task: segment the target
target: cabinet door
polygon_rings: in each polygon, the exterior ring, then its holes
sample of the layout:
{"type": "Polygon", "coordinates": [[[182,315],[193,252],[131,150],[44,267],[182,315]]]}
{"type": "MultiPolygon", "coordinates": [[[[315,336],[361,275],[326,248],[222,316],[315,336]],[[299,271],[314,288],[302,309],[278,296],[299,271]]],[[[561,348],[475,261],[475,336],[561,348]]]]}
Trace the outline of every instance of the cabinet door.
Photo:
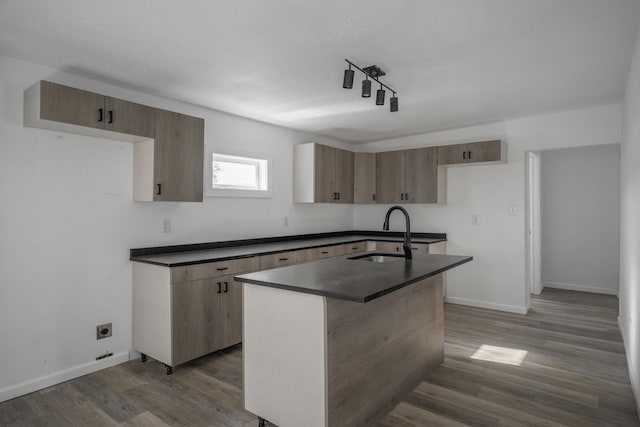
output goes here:
{"type": "Polygon", "coordinates": [[[104,107],[105,109],[105,120],[104,129],[121,133],[146,137],[151,138],[155,137],[155,109],[151,107],[111,97],[105,97],[104,107]]]}
{"type": "Polygon", "coordinates": [[[154,158],[154,201],[182,201],[203,202],[203,168],[204,146],[204,123],[202,119],[173,112],[157,109],[156,114],[154,158]]]}
{"type": "Polygon", "coordinates": [[[319,144],[315,144],[315,166],[314,195],[315,202],[322,203],[332,203],[338,201],[335,195],[336,191],[336,185],[335,180],[336,172],[335,168],[336,162],[336,149],[334,148],[319,144]]]}
{"type": "Polygon", "coordinates": [[[104,105],[104,96],[90,92],[49,82],[45,81],[40,81],[40,118],[44,120],[48,120],[95,128],[102,129],[104,125],[105,114],[104,105]]]}
{"type": "Polygon", "coordinates": [[[354,153],[346,150],[339,149],[335,149],[335,192],[338,193],[338,203],[353,203],[354,199],[354,153]]]}
{"type": "Polygon", "coordinates": [[[376,191],[378,203],[399,203],[404,200],[404,179],[405,175],[404,168],[404,151],[394,151],[390,152],[376,153],[376,191]]]}
{"type": "Polygon", "coordinates": [[[466,158],[467,144],[457,144],[455,145],[441,146],[437,147],[437,158],[438,156],[437,164],[442,165],[457,164],[466,162],[466,158]]]}
{"type": "Polygon", "coordinates": [[[404,203],[437,203],[437,148],[434,147],[405,150],[405,192],[404,203]]]}
{"type": "Polygon", "coordinates": [[[172,360],[174,366],[209,353],[221,348],[222,327],[221,322],[221,293],[217,280],[213,278],[172,284],[172,302],[171,306],[172,316],[172,360]]]}
{"type": "Polygon", "coordinates": [[[369,204],[376,203],[376,153],[354,153],[354,203],[369,204]]]}
{"type": "Polygon", "coordinates": [[[474,162],[480,162],[501,161],[501,140],[495,140],[493,141],[485,141],[468,144],[467,153],[467,162],[473,163],[474,162]]]}
{"type": "Polygon", "coordinates": [[[242,283],[234,281],[233,275],[221,276],[222,290],[221,317],[222,325],[221,348],[225,348],[242,342],[242,293],[243,289],[242,283]]]}

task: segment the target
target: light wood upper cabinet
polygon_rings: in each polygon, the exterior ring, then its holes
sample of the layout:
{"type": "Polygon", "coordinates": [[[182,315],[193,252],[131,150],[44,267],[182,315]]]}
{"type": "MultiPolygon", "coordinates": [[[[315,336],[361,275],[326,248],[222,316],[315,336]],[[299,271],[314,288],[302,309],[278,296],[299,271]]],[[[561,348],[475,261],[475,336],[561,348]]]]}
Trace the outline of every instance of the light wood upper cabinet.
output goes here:
{"type": "Polygon", "coordinates": [[[25,126],[38,127],[48,129],[126,140],[138,140],[132,136],[144,138],[153,138],[155,133],[155,108],[91,92],[46,81],[41,81],[25,91],[24,120],[25,126]],[[97,134],[88,132],[86,128],[114,132],[122,135],[97,134]]]}
{"type": "MultiPolygon", "coordinates": [[[[141,180],[146,183],[146,188],[140,188],[136,200],[172,201],[203,202],[203,164],[204,142],[204,119],[197,118],[169,111],[157,109],[156,114],[155,139],[153,143],[153,157],[145,159],[149,163],[153,160],[153,183],[148,185],[149,176],[141,180]]],[[[138,149],[135,154],[145,156],[151,154],[138,149]]]]}
{"type": "Polygon", "coordinates": [[[376,153],[354,153],[354,203],[369,204],[376,203],[376,153]]]}
{"type": "Polygon", "coordinates": [[[436,147],[427,147],[425,148],[377,153],[376,158],[376,186],[378,203],[438,203],[438,186],[437,151],[436,147]]]}
{"type": "Polygon", "coordinates": [[[354,153],[349,151],[314,143],[297,145],[294,148],[294,166],[293,171],[294,201],[300,203],[353,203],[354,169],[354,153]]]}
{"type": "Polygon", "coordinates": [[[502,162],[506,161],[506,144],[500,140],[491,140],[472,143],[443,146],[438,146],[438,165],[446,165],[485,162],[502,162]]]}
{"type": "Polygon", "coordinates": [[[134,168],[133,199],[137,201],[178,201],[203,202],[204,119],[198,118],[135,103],[46,81],[41,81],[24,91],[24,126],[34,127],[105,138],[134,142],[134,168]]]}

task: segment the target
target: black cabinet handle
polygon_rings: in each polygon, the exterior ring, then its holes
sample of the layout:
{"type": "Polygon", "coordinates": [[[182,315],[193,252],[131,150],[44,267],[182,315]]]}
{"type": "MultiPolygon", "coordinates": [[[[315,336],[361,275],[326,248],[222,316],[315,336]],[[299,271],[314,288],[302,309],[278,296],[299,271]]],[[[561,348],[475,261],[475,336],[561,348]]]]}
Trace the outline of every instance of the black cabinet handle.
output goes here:
{"type": "Polygon", "coordinates": [[[220,268],[216,268],[217,271],[223,271],[228,269],[228,267],[222,267],[220,268]]]}
{"type": "Polygon", "coordinates": [[[470,151],[468,151],[468,159],[471,159],[472,157],[472,152],[470,151]]]}
{"type": "Polygon", "coordinates": [[[327,251],[321,251],[321,254],[329,254],[329,252],[327,251]]]}
{"type": "Polygon", "coordinates": [[[409,196],[408,193],[405,193],[405,199],[403,200],[408,201],[409,200],[409,196]]]}
{"type": "Polygon", "coordinates": [[[337,200],[340,200],[340,194],[338,191],[337,196],[337,200]]]}
{"type": "Polygon", "coordinates": [[[156,195],[161,195],[161,184],[159,184],[161,183],[157,184],[157,191],[156,195]]]}
{"type": "Polygon", "coordinates": [[[401,193],[401,200],[404,200],[404,193],[401,193]]]}
{"type": "Polygon", "coordinates": [[[217,291],[216,293],[220,294],[221,292],[221,282],[217,282],[217,291]]]}
{"type": "Polygon", "coordinates": [[[376,201],[376,194],[372,194],[372,200],[375,201],[376,201]]]}
{"type": "Polygon", "coordinates": [[[109,111],[108,112],[108,122],[109,124],[113,123],[114,115],[112,110],[111,110],[109,111]]]}
{"type": "Polygon", "coordinates": [[[103,116],[104,110],[103,108],[99,108],[98,113],[99,111],[99,115],[98,122],[102,122],[104,118],[103,116]]]}
{"type": "Polygon", "coordinates": [[[286,261],[289,259],[287,258],[280,258],[277,260],[282,261],[286,261]]]}
{"type": "Polygon", "coordinates": [[[358,250],[360,248],[356,247],[353,247],[350,249],[354,250],[358,250]]]}
{"type": "Polygon", "coordinates": [[[228,282],[224,282],[225,288],[224,287],[224,292],[227,293],[228,291],[228,282]]]}
{"type": "Polygon", "coordinates": [[[463,159],[467,159],[466,158],[467,151],[464,151],[463,154],[463,159]]]}

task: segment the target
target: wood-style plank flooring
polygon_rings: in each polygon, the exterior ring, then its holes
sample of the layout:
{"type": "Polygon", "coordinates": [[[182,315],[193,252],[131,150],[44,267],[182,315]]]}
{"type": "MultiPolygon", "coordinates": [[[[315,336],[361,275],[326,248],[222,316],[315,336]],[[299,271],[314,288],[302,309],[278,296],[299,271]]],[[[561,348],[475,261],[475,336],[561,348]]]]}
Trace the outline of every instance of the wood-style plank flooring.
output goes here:
{"type": "MultiPolygon", "coordinates": [[[[381,426],[640,426],[629,382],[624,351],[617,325],[617,297],[548,289],[540,296],[532,299],[532,310],[526,316],[447,304],[445,310],[445,362],[401,402],[382,422],[381,426]],[[526,356],[519,366],[470,358],[483,345],[526,351],[526,356]]],[[[0,426],[257,426],[256,417],[242,409],[241,346],[237,346],[177,367],[172,376],[166,376],[162,365],[152,360],[144,364],[135,360],[0,404],[0,426]]]]}

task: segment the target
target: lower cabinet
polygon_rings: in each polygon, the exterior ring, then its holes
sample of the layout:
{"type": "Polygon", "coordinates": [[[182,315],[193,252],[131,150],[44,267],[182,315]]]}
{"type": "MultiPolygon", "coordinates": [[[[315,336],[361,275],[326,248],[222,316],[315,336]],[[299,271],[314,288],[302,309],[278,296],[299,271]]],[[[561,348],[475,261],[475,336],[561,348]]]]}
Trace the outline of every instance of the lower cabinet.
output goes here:
{"type": "Polygon", "coordinates": [[[251,257],[246,259],[218,262],[171,268],[136,262],[133,263],[133,346],[136,351],[162,362],[170,368],[212,352],[238,343],[242,341],[242,285],[232,279],[235,275],[260,270],[260,257],[251,257]]]}

